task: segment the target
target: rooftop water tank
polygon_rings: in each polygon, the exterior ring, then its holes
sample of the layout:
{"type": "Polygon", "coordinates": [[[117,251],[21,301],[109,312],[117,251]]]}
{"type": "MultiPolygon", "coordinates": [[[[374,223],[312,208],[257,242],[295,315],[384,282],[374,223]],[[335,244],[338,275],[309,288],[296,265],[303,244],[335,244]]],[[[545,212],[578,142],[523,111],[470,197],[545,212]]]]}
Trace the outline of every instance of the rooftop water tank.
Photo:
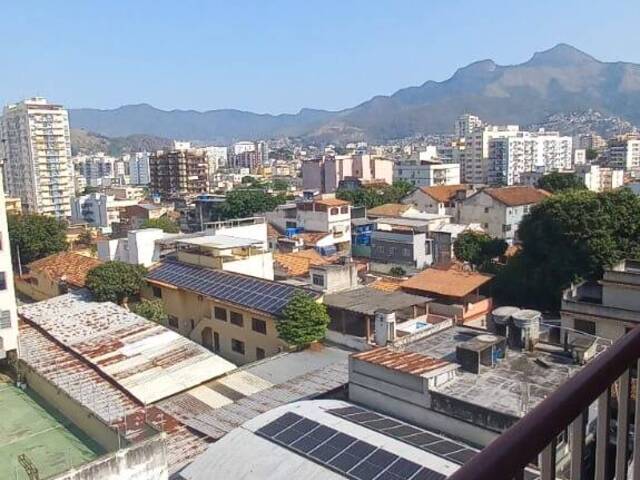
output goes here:
{"type": "Polygon", "coordinates": [[[527,350],[532,350],[538,341],[540,332],[540,323],[542,316],[541,312],[534,310],[521,310],[512,316],[513,326],[510,330],[509,334],[510,346],[513,348],[519,348],[527,350]]]}
{"type": "Polygon", "coordinates": [[[516,307],[510,306],[504,306],[496,308],[492,311],[491,318],[492,321],[489,325],[489,329],[495,333],[502,336],[507,337],[508,333],[507,329],[514,314],[520,311],[520,309],[516,307]]]}

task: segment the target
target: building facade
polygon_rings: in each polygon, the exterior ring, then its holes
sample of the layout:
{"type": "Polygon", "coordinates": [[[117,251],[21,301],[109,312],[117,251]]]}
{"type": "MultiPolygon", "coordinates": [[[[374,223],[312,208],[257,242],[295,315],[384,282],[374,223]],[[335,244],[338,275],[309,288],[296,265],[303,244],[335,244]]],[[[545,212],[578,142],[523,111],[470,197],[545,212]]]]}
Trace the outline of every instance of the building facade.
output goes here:
{"type": "Polygon", "coordinates": [[[139,202],[136,200],[117,200],[112,196],[99,193],[94,193],[83,196],[74,198],[72,204],[72,221],[77,222],[86,222],[92,226],[100,229],[102,233],[111,233],[113,224],[120,222],[120,216],[121,210],[129,206],[135,205],[139,202]]]}
{"type": "Polygon", "coordinates": [[[398,180],[405,181],[419,187],[428,187],[440,185],[455,185],[460,184],[460,165],[452,163],[440,163],[439,161],[423,160],[406,160],[395,163],[394,170],[394,180],[398,180]]]}
{"type": "Polygon", "coordinates": [[[624,182],[624,170],[605,167],[597,165],[579,165],[575,167],[575,174],[582,180],[586,187],[588,189],[595,192],[610,191],[623,186],[624,182]]]}
{"type": "Polygon", "coordinates": [[[138,152],[126,155],[122,158],[128,162],[129,166],[130,183],[133,185],[146,185],[150,183],[150,177],[149,152],[138,152]]]}
{"type": "Polygon", "coordinates": [[[195,195],[208,192],[209,186],[209,167],[207,155],[204,149],[173,149],[169,151],[158,151],[151,154],[149,158],[150,178],[149,187],[152,193],[158,194],[165,198],[176,198],[195,195]]]}
{"type": "Polygon", "coordinates": [[[0,359],[6,358],[6,353],[17,349],[18,341],[18,330],[16,304],[10,246],[7,223],[5,199],[3,188],[2,176],[0,171],[0,359]]]}
{"type": "Polygon", "coordinates": [[[606,161],[608,167],[627,170],[640,168],[640,140],[634,139],[630,139],[625,141],[611,145],[607,148],[606,161]]]}
{"type": "Polygon", "coordinates": [[[8,196],[20,198],[24,209],[28,212],[49,215],[61,218],[71,216],[70,201],[73,191],[73,179],[74,175],[71,159],[70,136],[67,111],[60,105],[50,104],[42,97],[35,97],[19,103],[5,106],[0,124],[0,158],[6,159],[5,170],[8,196]]]}

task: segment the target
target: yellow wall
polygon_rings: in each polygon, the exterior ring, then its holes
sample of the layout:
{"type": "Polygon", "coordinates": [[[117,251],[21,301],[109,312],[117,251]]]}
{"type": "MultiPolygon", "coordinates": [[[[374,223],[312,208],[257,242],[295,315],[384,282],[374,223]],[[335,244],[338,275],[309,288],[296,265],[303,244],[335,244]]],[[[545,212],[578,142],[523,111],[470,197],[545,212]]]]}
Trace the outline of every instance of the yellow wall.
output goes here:
{"type": "MultiPolygon", "coordinates": [[[[220,341],[220,350],[215,352],[232,362],[239,365],[257,360],[256,349],[262,347],[267,357],[278,353],[287,348],[287,344],[278,338],[275,321],[273,317],[265,315],[222,302],[203,297],[191,292],[164,287],[160,287],[162,291],[162,298],[167,314],[178,318],[179,322],[178,332],[198,343],[203,344],[202,332],[207,327],[211,328],[212,334],[217,331],[220,341]],[[252,330],[252,317],[266,321],[267,335],[252,330]],[[245,352],[244,356],[231,350],[231,339],[235,339],[245,343],[245,352]],[[227,322],[215,318],[213,312],[214,305],[227,309],[227,322]],[[243,327],[237,326],[229,321],[230,311],[239,312],[243,317],[243,327]]],[[[146,286],[141,295],[146,298],[154,298],[152,288],[146,286]]],[[[174,328],[167,324],[168,328],[174,328]]]]}
{"type": "Polygon", "coordinates": [[[34,300],[39,301],[55,297],[61,295],[58,283],[41,272],[32,271],[26,280],[16,276],[15,279],[15,286],[16,290],[34,300]]]}

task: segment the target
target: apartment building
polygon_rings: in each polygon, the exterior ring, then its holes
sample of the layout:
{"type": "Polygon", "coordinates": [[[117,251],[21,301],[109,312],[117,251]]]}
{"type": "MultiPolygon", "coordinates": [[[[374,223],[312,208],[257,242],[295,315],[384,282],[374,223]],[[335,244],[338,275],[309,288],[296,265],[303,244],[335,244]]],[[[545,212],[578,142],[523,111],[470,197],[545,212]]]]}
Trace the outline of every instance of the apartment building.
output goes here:
{"type": "Polygon", "coordinates": [[[587,189],[596,192],[611,191],[624,185],[624,170],[594,165],[577,165],[575,168],[575,173],[584,183],[587,189]]]}
{"type": "Polygon", "coordinates": [[[640,140],[636,139],[630,139],[615,143],[606,148],[606,164],[608,167],[627,170],[640,168],[640,140]]]}
{"type": "Polygon", "coordinates": [[[150,169],[149,158],[150,154],[147,152],[135,152],[135,153],[124,155],[122,160],[128,162],[129,168],[130,183],[133,185],[146,185],[150,183],[150,169]]]}
{"type": "Polygon", "coordinates": [[[482,128],[483,124],[482,120],[478,117],[474,115],[470,114],[463,114],[456,119],[454,125],[454,131],[455,137],[459,139],[465,137],[469,135],[475,131],[482,128]]]}
{"type": "Polygon", "coordinates": [[[364,183],[383,182],[390,185],[393,180],[393,161],[385,158],[381,158],[366,154],[352,154],[354,155],[328,156],[305,161],[302,164],[303,189],[323,193],[334,193],[341,182],[348,178],[358,179],[364,183]]]}
{"type": "Polygon", "coordinates": [[[187,142],[184,146],[175,144],[173,149],[166,151],[158,151],[151,154],[149,158],[150,178],[149,187],[152,193],[158,194],[165,198],[177,198],[195,195],[208,192],[210,171],[207,153],[205,149],[192,149],[187,142]]]}
{"type": "Polygon", "coordinates": [[[517,231],[520,223],[525,215],[529,213],[531,207],[542,201],[550,195],[546,192],[529,186],[513,186],[498,188],[485,188],[463,200],[460,209],[460,222],[464,224],[478,223],[490,236],[504,239],[507,243],[512,244],[518,240],[517,231]]]}
{"type": "Polygon", "coordinates": [[[72,221],[77,222],[85,222],[94,227],[99,228],[101,232],[107,234],[112,232],[112,225],[120,222],[120,212],[127,207],[139,204],[137,200],[116,200],[114,196],[98,193],[81,196],[73,199],[72,204],[72,221]]]}
{"type": "Polygon", "coordinates": [[[12,197],[19,197],[26,212],[49,215],[64,219],[71,214],[70,201],[73,191],[73,169],[71,161],[71,155],[69,125],[67,112],[61,105],[51,104],[43,97],[34,97],[16,104],[7,105],[4,109],[0,124],[0,158],[6,159],[5,167],[7,194],[12,197]]]}
{"type": "Polygon", "coordinates": [[[506,125],[504,126],[487,126],[483,128],[475,128],[456,145],[456,149],[455,157],[459,159],[461,172],[461,179],[463,183],[484,184],[488,183],[489,167],[489,143],[492,139],[517,136],[520,131],[518,125],[506,125]]]}
{"type": "Polygon", "coordinates": [[[83,177],[85,186],[98,187],[110,183],[108,179],[116,178],[116,158],[102,153],[87,155],[81,155],[71,158],[75,168],[75,176],[83,177]]]}
{"type": "Polygon", "coordinates": [[[442,163],[436,160],[404,160],[397,162],[394,166],[394,180],[398,180],[405,181],[419,187],[430,187],[440,185],[455,185],[460,184],[460,165],[452,163],[442,163]]]}
{"type": "Polygon", "coordinates": [[[572,138],[567,136],[561,136],[556,132],[546,132],[541,130],[537,132],[519,132],[515,135],[491,138],[488,142],[488,183],[495,185],[514,185],[522,182],[522,174],[530,172],[546,173],[553,171],[563,171],[571,169],[572,163],[572,138]]]}
{"type": "Polygon", "coordinates": [[[18,328],[16,307],[10,246],[7,223],[5,197],[3,189],[2,174],[0,169],[0,360],[6,357],[7,352],[16,350],[18,343],[18,328]]]}

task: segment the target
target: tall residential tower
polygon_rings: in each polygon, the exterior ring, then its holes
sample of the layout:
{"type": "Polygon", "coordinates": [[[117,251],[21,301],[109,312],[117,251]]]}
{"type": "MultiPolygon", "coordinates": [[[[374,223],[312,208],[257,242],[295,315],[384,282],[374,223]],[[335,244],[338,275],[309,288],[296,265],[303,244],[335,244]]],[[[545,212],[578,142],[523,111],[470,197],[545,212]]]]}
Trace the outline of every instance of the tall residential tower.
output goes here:
{"type": "Polygon", "coordinates": [[[7,351],[17,350],[17,321],[16,304],[13,279],[11,256],[8,232],[4,191],[2,187],[2,176],[0,171],[0,359],[6,358],[7,351]]]}
{"type": "Polygon", "coordinates": [[[9,196],[20,198],[24,209],[28,212],[49,215],[61,218],[69,217],[71,213],[70,202],[73,190],[73,167],[71,163],[70,133],[67,111],[61,106],[48,103],[45,98],[35,97],[16,104],[5,106],[0,122],[0,159],[5,160],[5,168],[7,192],[9,196]]]}

